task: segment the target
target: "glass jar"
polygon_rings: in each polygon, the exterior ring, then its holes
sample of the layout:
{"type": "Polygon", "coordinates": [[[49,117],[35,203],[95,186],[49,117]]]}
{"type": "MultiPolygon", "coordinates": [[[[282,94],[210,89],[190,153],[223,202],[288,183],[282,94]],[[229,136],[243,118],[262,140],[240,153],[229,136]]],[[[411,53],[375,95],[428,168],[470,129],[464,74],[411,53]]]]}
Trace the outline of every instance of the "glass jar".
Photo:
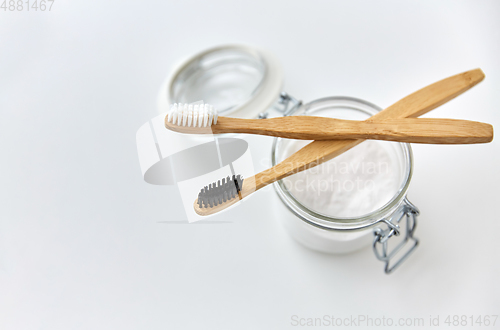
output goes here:
{"type": "MultiPolygon", "coordinates": [[[[385,270],[388,274],[399,265],[418,244],[418,240],[413,236],[416,225],[417,208],[409,202],[406,196],[413,170],[413,159],[410,144],[381,141],[365,141],[360,145],[325,163],[274,183],[275,190],[283,203],[280,220],[290,235],[304,246],[317,251],[328,253],[348,253],[356,251],[371,244],[377,258],[386,263],[385,270]],[[389,251],[388,240],[393,236],[402,236],[396,247],[389,251]],[[397,260],[391,262],[397,256],[397,260]]],[[[346,97],[330,97],[310,102],[300,107],[293,115],[307,115],[356,120],[365,120],[382,109],[363,100],[346,97]]],[[[309,142],[280,138],[276,138],[272,150],[272,167],[282,161],[309,142]]]]}

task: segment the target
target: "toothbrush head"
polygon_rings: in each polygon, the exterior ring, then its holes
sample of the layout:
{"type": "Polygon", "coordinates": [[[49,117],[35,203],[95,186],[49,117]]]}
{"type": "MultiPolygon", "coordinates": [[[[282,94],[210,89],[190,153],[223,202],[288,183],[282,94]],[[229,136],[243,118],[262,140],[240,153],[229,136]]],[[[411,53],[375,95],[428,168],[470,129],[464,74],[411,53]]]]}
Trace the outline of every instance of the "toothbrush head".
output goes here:
{"type": "Polygon", "coordinates": [[[234,198],[242,199],[240,194],[243,182],[243,178],[239,175],[231,177],[223,178],[222,180],[218,180],[217,184],[214,182],[202,188],[198,195],[197,203],[199,209],[206,208],[212,208],[216,206],[226,202],[234,198]]]}
{"type": "Polygon", "coordinates": [[[205,104],[189,104],[175,103],[171,105],[165,119],[165,123],[167,127],[177,126],[186,127],[208,127],[217,124],[218,114],[217,110],[215,109],[213,105],[205,104]]]}

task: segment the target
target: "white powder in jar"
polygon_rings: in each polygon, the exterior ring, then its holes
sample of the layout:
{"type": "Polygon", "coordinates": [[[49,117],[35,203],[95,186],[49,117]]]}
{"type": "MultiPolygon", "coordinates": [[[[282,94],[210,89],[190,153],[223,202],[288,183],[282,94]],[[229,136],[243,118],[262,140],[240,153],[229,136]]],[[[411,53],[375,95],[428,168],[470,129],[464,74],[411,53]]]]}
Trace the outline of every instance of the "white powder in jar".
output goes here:
{"type": "MultiPolygon", "coordinates": [[[[317,213],[332,217],[358,217],[373,212],[389,202],[399,189],[402,181],[402,166],[398,161],[395,149],[397,143],[369,140],[362,143],[337,157],[327,162],[305,171],[286,177],[283,181],[288,191],[304,206],[317,213]]],[[[291,141],[286,148],[286,152],[289,156],[310,141],[291,141]]]]}

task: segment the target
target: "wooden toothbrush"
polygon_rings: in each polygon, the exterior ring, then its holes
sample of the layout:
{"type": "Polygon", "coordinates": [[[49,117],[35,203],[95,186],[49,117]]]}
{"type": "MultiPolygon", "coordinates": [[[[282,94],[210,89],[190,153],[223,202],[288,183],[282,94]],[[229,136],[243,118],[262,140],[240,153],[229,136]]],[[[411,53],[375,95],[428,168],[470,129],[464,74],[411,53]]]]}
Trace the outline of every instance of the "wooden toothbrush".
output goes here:
{"type": "MultiPolygon", "coordinates": [[[[364,141],[364,139],[348,140],[316,140],[307,145],[280,163],[251,177],[243,179],[239,176],[228,177],[202,188],[194,204],[195,213],[204,216],[213,214],[225,209],[245,197],[265,186],[288,176],[318,165],[339,155],[364,141]]],[[[415,118],[445,103],[476,85],[484,79],[484,74],[481,69],[475,69],[447,78],[425,87],[409,95],[387,108],[364,121],[368,123],[407,118],[415,118]]]]}
{"type": "Polygon", "coordinates": [[[493,127],[489,124],[465,120],[424,118],[391,118],[375,121],[361,121],[309,116],[291,116],[266,119],[247,119],[224,117],[218,117],[214,107],[207,104],[199,106],[195,106],[184,104],[174,104],[165,118],[165,126],[170,130],[183,133],[198,134],[244,133],[264,135],[294,139],[313,140],[371,139],[415,143],[444,144],[466,144],[491,142],[493,138],[493,127]]]}

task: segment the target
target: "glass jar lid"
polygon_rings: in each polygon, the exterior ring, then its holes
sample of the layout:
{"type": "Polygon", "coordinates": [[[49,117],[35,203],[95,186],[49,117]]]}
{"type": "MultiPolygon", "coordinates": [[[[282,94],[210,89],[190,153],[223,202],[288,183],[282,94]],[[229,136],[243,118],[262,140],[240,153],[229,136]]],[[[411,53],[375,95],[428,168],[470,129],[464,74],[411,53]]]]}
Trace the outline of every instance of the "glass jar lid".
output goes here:
{"type": "Polygon", "coordinates": [[[280,64],[272,55],[265,51],[253,47],[240,45],[223,45],[206,50],[193,56],[176,68],[168,79],[165,87],[161,92],[160,98],[165,100],[167,105],[173,103],[192,103],[200,100],[213,105],[217,108],[220,115],[233,117],[250,118],[256,117],[258,113],[267,110],[278,97],[283,83],[283,74],[280,64]]]}

